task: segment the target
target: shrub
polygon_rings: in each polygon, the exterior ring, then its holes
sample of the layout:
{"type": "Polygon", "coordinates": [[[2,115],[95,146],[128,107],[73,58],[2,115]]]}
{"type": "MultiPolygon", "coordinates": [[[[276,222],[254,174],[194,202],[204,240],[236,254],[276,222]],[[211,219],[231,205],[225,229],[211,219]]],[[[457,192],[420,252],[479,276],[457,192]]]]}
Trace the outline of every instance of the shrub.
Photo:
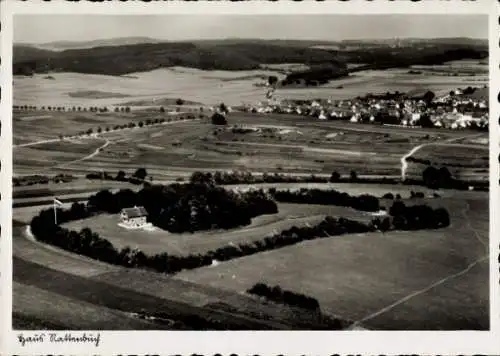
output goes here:
{"type": "Polygon", "coordinates": [[[228,122],[227,121],[226,117],[222,114],[216,112],[216,113],[213,114],[211,120],[212,124],[217,125],[227,125],[228,122]]]}
{"type": "Polygon", "coordinates": [[[270,287],[262,283],[258,283],[246,291],[248,293],[260,296],[275,302],[291,306],[296,307],[302,308],[314,311],[319,311],[320,307],[319,302],[314,298],[298,293],[286,290],[284,290],[279,286],[270,287]]]}

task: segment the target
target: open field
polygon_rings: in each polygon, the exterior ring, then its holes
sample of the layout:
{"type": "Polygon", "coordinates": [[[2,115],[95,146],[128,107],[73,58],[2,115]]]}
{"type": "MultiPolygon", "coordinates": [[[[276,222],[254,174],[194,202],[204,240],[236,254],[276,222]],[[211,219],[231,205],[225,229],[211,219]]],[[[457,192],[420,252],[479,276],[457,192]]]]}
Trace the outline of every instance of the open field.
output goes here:
{"type": "MultiPolygon", "coordinates": [[[[257,87],[253,84],[272,74],[283,79],[282,66],[266,66],[267,69],[244,71],[209,71],[180,67],[174,67],[121,76],[111,76],[69,73],[52,73],[53,80],[47,80],[44,74],[27,77],[14,77],[14,100],[16,104],[71,106],[77,105],[88,106],[113,105],[133,100],[149,100],[161,97],[180,98],[209,105],[217,104],[222,101],[229,105],[236,105],[264,100],[266,89],[257,87]],[[68,94],[76,92],[86,92],[90,88],[98,88],[101,93],[117,93],[131,96],[118,98],[107,95],[87,95],[75,97],[68,94]]],[[[480,64],[476,61],[460,61],[440,66],[420,66],[418,70],[425,70],[421,75],[408,74],[408,69],[376,70],[357,72],[346,78],[335,80],[329,84],[318,88],[280,89],[276,92],[276,96],[296,99],[315,98],[346,99],[369,93],[383,93],[396,90],[406,92],[417,89],[431,90],[438,93],[446,93],[458,87],[477,86],[487,82],[487,64],[480,64]],[[450,73],[450,68],[460,68],[461,76],[444,76],[440,74],[450,73]],[[334,89],[340,85],[344,89],[334,89]]]]}
{"type": "MultiPolygon", "coordinates": [[[[110,325],[114,325],[117,330],[145,330],[153,328],[155,325],[144,320],[133,318],[126,313],[115,310],[87,302],[82,301],[75,298],[63,296],[34,286],[13,282],[13,298],[16,301],[13,306],[13,313],[17,313],[25,318],[30,318],[41,319],[46,323],[59,326],[60,329],[85,330],[100,330],[107,329],[110,325]],[[90,314],[93,318],[88,318],[90,314]]],[[[14,320],[14,328],[17,326],[14,320]]]]}
{"type": "Polygon", "coordinates": [[[294,328],[305,329],[317,327],[328,328],[328,321],[298,310],[274,304],[268,304],[252,297],[215,289],[173,279],[167,276],[142,270],[133,270],[112,266],[92,274],[81,274],[89,268],[89,264],[100,265],[97,261],[74,255],[28,239],[22,232],[23,225],[17,223],[14,232],[14,313],[13,317],[14,327],[61,329],[114,329],[118,330],[145,329],[169,329],[172,324],[161,321],[138,319],[133,313],[157,314],[161,313],[171,321],[180,320],[188,321],[196,316],[221,321],[225,327],[233,329],[285,329],[294,328]],[[66,307],[56,308],[62,302],[66,307]],[[76,268],[66,268],[72,264],[76,268]]]}
{"type": "Polygon", "coordinates": [[[427,145],[422,147],[410,157],[420,160],[420,162],[411,162],[407,171],[409,175],[414,175],[418,176],[427,165],[430,164],[436,167],[447,167],[454,178],[462,180],[483,180],[487,181],[489,178],[489,146],[478,143],[473,143],[485,137],[481,135],[481,137],[476,137],[473,139],[466,139],[459,143],[440,143],[427,145]],[[421,162],[429,162],[424,164],[421,162]]]}
{"type": "MultiPolygon", "coordinates": [[[[414,129],[384,126],[355,124],[337,121],[322,121],[291,115],[255,115],[243,113],[232,113],[229,117],[229,126],[221,128],[213,126],[205,120],[195,121],[168,122],[157,126],[106,132],[92,139],[56,141],[30,146],[15,148],[14,161],[14,171],[18,174],[33,172],[32,168],[39,170],[51,169],[54,173],[82,174],[98,170],[105,170],[115,175],[119,169],[130,173],[139,167],[145,167],[156,180],[172,179],[172,175],[185,176],[196,170],[246,170],[254,172],[293,172],[330,174],[334,171],[348,175],[352,169],[359,175],[399,175],[401,170],[401,157],[412,148],[420,144],[427,144],[470,136],[479,138],[477,133],[432,129],[414,129]]],[[[481,173],[472,171],[471,176],[485,176],[483,161],[473,161],[476,157],[476,151],[463,148],[460,158],[471,163],[470,169],[484,169],[481,173]]],[[[80,114],[70,113],[60,113],[67,115],[69,120],[74,120],[80,114]]],[[[143,120],[138,112],[128,120],[143,120]]],[[[30,128],[26,126],[21,132],[28,136],[30,128]]],[[[145,118],[160,114],[144,112],[145,118]]],[[[451,146],[451,155],[460,146],[451,146]]],[[[44,130],[48,133],[50,124],[44,130]]],[[[422,172],[414,172],[419,176],[422,172]]]]}
{"type": "Polygon", "coordinates": [[[400,329],[413,329],[422,327],[425,319],[425,329],[488,328],[487,300],[488,290],[488,268],[479,268],[482,272],[478,273],[475,267],[471,268],[472,273],[456,274],[468,269],[469,265],[487,257],[488,229],[488,200],[479,196],[475,199],[436,199],[432,201],[432,206],[445,206],[450,212],[453,225],[443,230],[358,234],[311,241],[222,263],[217,266],[182,272],[175,277],[202,284],[206,284],[219,288],[243,292],[258,281],[297,291],[317,298],[324,309],[347,319],[362,321],[361,325],[383,329],[392,329],[394,324],[400,329]],[[468,283],[479,287],[467,293],[469,301],[475,300],[474,311],[467,311],[461,319],[462,311],[468,302],[455,296],[441,303],[440,296],[465,288],[468,283]],[[445,308],[431,318],[422,310],[433,310],[438,307],[445,308]],[[365,320],[369,316],[395,303],[396,304],[385,312],[365,320]],[[409,298],[414,304],[407,307],[405,297],[415,294],[415,299],[409,298]],[[437,304],[425,305],[425,309],[419,309],[415,306],[427,301],[437,304]],[[426,288],[440,280],[444,281],[427,290],[426,288]],[[420,322],[413,323],[412,311],[420,322]]]}
{"type": "Polygon", "coordinates": [[[137,188],[137,185],[134,185],[127,182],[95,180],[91,180],[81,177],[79,177],[70,182],[58,183],[50,182],[47,184],[38,184],[27,186],[13,187],[13,198],[16,199],[31,198],[63,195],[74,194],[78,194],[88,192],[94,192],[106,189],[128,189],[137,188]]]}

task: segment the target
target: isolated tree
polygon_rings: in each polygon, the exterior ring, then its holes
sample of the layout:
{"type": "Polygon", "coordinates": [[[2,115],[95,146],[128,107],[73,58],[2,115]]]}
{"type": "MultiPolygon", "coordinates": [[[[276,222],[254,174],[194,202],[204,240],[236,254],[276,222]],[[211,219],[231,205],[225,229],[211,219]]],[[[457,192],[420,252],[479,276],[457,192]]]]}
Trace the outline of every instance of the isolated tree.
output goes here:
{"type": "Polygon", "coordinates": [[[163,113],[165,113],[165,109],[162,105],[160,108],[160,112],[163,113]]]}
{"type": "Polygon", "coordinates": [[[126,175],[124,171],[123,170],[119,170],[117,174],[115,179],[118,181],[124,181],[126,177],[126,175]]]}
{"type": "Polygon", "coordinates": [[[431,117],[427,114],[422,114],[419,120],[420,127],[421,126],[426,128],[430,128],[434,127],[434,124],[430,118],[431,117]]]}
{"type": "Polygon", "coordinates": [[[435,93],[432,92],[432,91],[428,91],[424,94],[423,99],[426,103],[428,103],[432,102],[432,101],[435,97],[435,93]]]}
{"type": "Polygon", "coordinates": [[[184,100],[180,98],[179,97],[176,101],[176,105],[179,105],[180,106],[184,104],[184,100]]]}
{"type": "Polygon", "coordinates": [[[389,210],[389,214],[392,216],[398,216],[404,213],[404,212],[406,208],[405,204],[401,201],[400,200],[396,200],[392,205],[389,210]]]}
{"type": "Polygon", "coordinates": [[[141,180],[144,180],[146,178],[147,174],[147,172],[145,168],[139,168],[134,172],[133,177],[137,178],[141,180]]]}
{"type": "Polygon", "coordinates": [[[379,227],[380,231],[384,232],[389,230],[391,226],[390,218],[389,217],[385,217],[381,222],[379,227]]]}
{"type": "Polygon", "coordinates": [[[268,84],[272,86],[273,85],[277,83],[278,79],[276,76],[272,75],[268,77],[268,84]]]}
{"type": "Polygon", "coordinates": [[[435,226],[436,228],[449,226],[450,222],[450,218],[449,214],[447,210],[443,208],[437,208],[433,213],[434,220],[435,222],[435,226]]]}
{"type": "Polygon", "coordinates": [[[227,125],[227,121],[226,116],[217,112],[213,114],[211,120],[212,124],[217,125],[227,125]]]}
{"type": "Polygon", "coordinates": [[[350,173],[350,180],[352,181],[356,181],[358,178],[357,174],[353,169],[350,173]]]}
{"type": "Polygon", "coordinates": [[[102,129],[103,128],[99,127],[98,126],[97,133],[102,133],[102,129]]]}
{"type": "Polygon", "coordinates": [[[450,187],[451,184],[453,179],[451,173],[448,169],[449,168],[442,166],[444,167],[439,168],[438,173],[437,171],[438,177],[438,183],[439,187],[450,187]]]}
{"type": "Polygon", "coordinates": [[[340,175],[337,171],[335,171],[331,174],[329,182],[330,181],[331,182],[337,182],[339,181],[341,176],[340,175]]]}
{"type": "Polygon", "coordinates": [[[125,112],[129,113],[131,111],[130,107],[127,106],[125,109],[125,112]]]}
{"type": "Polygon", "coordinates": [[[219,109],[221,113],[228,113],[228,109],[226,105],[223,103],[222,103],[219,105],[219,109]]]}
{"type": "Polygon", "coordinates": [[[144,124],[141,120],[138,125],[140,125],[138,126],[142,128],[144,125],[144,124]]]}

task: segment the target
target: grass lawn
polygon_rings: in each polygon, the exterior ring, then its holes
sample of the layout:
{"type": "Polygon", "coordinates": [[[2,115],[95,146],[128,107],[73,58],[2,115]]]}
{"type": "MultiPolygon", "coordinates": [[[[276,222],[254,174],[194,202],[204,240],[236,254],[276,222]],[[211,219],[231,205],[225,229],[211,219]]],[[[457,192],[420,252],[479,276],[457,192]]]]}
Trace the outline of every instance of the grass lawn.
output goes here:
{"type": "Polygon", "coordinates": [[[113,243],[116,247],[121,248],[128,246],[132,248],[137,247],[146,253],[151,254],[163,252],[179,255],[187,255],[193,253],[203,253],[231,243],[236,244],[263,239],[266,236],[294,226],[314,225],[328,215],[366,221],[371,220],[371,215],[349,208],[330,206],[293,204],[279,204],[279,213],[270,215],[263,215],[253,219],[251,225],[237,229],[209,231],[177,234],[158,229],[155,231],[127,230],[117,225],[119,220],[117,215],[104,214],[91,218],[64,224],[65,227],[76,230],[88,227],[113,243]]]}
{"type": "MultiPolygon", "coordinates": [[[[175,277],[214,287],[243,292],[257,282],[263,282],[316,297],[323,309],[347,319],[359,320],[441,279],[465,269],[471,263],[488,253],[479,239],[488,244],[488,200],[462,200],[450,198],[433,200],[433,205],[447,206],[451,215],[452,225],[446,229],[429,231],[355,234],[304,242],[300,244],[225,262],[217,266],[182,272],[175,277]]],[[[483,328],[488,318],[484,314],[484,297],[488,295],[488,269],[482,268],[480,273],[474,270],[470,274],[464,274],[461,278],[468,277],[470,285],[483,286],[470,291],[467,298],[461,298],[464,285],[460,278],[450,280],[424,293],[411,301],[426,307],[409,309],[404,309],[405,303],[393,309],[394,314],[381,314],[378,321],[373,319],[374,327],[385,329],[396,327],[407,329],[418,328],[426,320],[425,329],[483,328]],[[469,323],[464,323],[460,316],[463,308],[473,309],[468,313],[469,323]],[[437,318],[428,314],[440,304],[444,309],[437,318]],[[467,306],[471,300],[478,304],[467,306]]],[[[367,320],[368,328],[372,321],[367,320]]]]}

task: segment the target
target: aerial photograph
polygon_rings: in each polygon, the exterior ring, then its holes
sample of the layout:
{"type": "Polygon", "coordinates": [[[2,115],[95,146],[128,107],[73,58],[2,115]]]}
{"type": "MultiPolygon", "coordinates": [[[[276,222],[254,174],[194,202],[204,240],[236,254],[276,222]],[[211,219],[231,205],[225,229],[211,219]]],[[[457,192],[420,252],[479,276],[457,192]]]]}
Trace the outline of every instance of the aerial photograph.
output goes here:
{"type": "Polygon", "coordinates": [[[105,15],[79,15],[20,14],[14,16],[13,70],[12,283],[12,328],[21,330],[490,330],[488,17],[484,15],[237,15],[233,14],[105,15]]]}

